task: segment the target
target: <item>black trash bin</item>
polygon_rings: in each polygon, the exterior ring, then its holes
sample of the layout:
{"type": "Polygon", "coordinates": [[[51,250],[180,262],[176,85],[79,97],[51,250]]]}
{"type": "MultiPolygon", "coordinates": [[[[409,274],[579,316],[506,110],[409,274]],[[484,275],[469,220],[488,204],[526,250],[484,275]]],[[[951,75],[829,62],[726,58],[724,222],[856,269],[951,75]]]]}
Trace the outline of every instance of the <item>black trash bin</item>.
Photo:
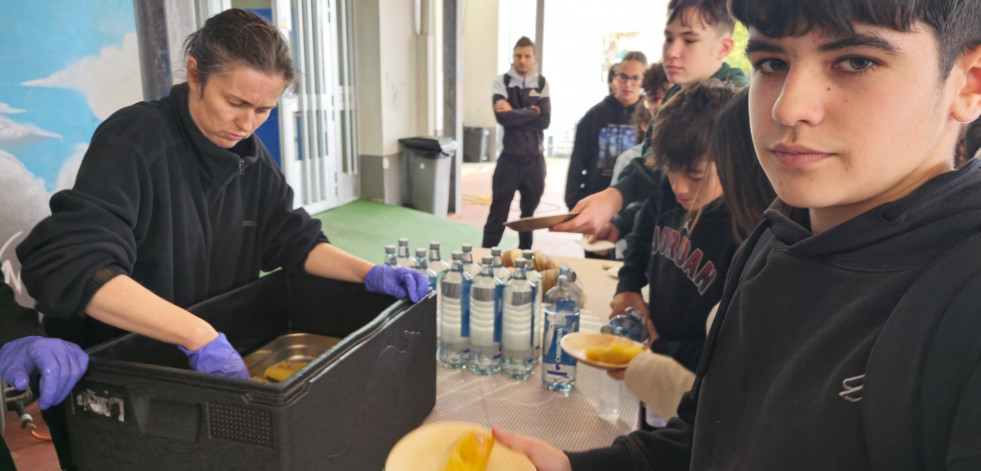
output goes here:
{"type": "Polygon", "coordinates": [[[417,137],[398,139],[404,148],[404,159],[408,162],[407,183],[409,190],[409,206],[444,218],[448,212],[451,172],[451,160],[457,149],[457,143],[453,138],[437,136],[422,136],[417,137]]]}
{"type": "Polygon", "coordinates": [[[463,162],[480,162],[488,160],[488,137],[491,131],[486,127],[474,127],[464,126],[464,137],[463,162]]]}

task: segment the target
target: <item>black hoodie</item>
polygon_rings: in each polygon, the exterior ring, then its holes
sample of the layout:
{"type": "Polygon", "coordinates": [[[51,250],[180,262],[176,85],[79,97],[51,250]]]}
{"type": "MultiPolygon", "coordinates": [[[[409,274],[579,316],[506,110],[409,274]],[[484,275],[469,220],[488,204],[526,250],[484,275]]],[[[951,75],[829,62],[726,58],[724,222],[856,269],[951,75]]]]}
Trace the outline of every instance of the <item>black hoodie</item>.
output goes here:
{"type": "Polygon", "coordinates": [[[620,154],[636,144],[639,130],[631,124],[631,119],[640,100],[629,106],[623,106],[612,93],[588,111],[578,123],[567,176],[565,195],[565,201],[570,210],[582,198],[605,189],[610,185],[615,161],[620,154]]]}
{"type": "Polygon", "coordinates": [[[646,200],[637,216],[633,230],[627,237],[627,248],[624,255],[624,264],[619,271],[617,293],[628,291],[639,293],[645,285],[649,286],[648,303],[650,317],[659,336],[651,344],[651,351],[672,357],[691,371],[695,370],[703,349],[708,315],[720,299],[726,273],[733,254],[739,244],[733,231],[729,211],[719,198],[706,205],[692,228],[688,230],[688,211],[678,204],[669,184],[666,182],[658,187],[658,193],[646,200]]]}
{"type": "Polygon", "coordinates": [[[570,454],[574,470],[609,469],[701,470],[706,469],[800,470],[855,469],[923,470],[928,469],[980,469],[981,390],[981,314],[981,258],[979,244],[969,244],[981,235],[981,174],[978,161],[971,161],[962,169],[936,177],[906,197],[871,210],[815,236],[807,229],[807,213],[777,202],[766,212],[764,221],[733,261],[717,318],[710,332],[692,391],[683,400],[667,429],[651,433],[637,432],[617,439],[610,448],[570,454]],[[934,337],[947,323],[956,321],[968,327],[958,349],[938,357],[933,353],[949,347],[948,337],[934,337]],[[883,426],[883,419],[896,417],[898,426],[883,426]],[[923,286],[944,287],[932,291],[923,286]]]}
{"type": "Polygon", "coordinates": [[[118,335],[123,332],[86,316],[83,311],[96,291],[116,275],[125,274],[169,302],[184,307],[258,278],[260,270],[300,266],[315,244],[326,241],[318,222],[301,209],[293,210],[293,193],[263,144],[253,135],[227,150],[216,146],[201,133],[188,113],[188,85],[173,86],[170,96],[158,101],[138,103],[116,112],[97,128],[80,168],[74,188],[54,194],[50,203],[52,215],[40,222],[17,248],[24,284],[45,316],[46,332],[87,347],[118,335]]]}

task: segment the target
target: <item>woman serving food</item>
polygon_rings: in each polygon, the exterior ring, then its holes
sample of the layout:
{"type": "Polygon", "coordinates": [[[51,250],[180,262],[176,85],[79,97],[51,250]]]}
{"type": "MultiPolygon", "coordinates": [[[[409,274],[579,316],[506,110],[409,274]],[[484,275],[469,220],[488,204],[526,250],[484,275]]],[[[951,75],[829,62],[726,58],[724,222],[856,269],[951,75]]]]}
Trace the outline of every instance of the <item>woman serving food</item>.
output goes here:
{"type": "Polygon", "coordinates": [[[258,278],[260,270],[289,269],[343,281],[364,282],[368,290],[418,301],[429,288],[426,278],[413,270],[372,265],[329,244],[320,227],[303,209],[293,209],[293,192],[254,131],[266,120],[282,94],[295,78],[294,66],[286,42],[276,29],[252,13],[233,8],[216,15],[185,41],[187,82],[173,87],[168,97],[123,108],[108,118],[95,132],[72,189],[57,193],[51,200],[52,215],[38,224],[18,248],[24,284],[37,300],[48,333],[87,347],[130,331],[179,346],[197,371],[249,379],[243,360],[225,338],[208,323],[183,309],[187,306],[258,278]]]}

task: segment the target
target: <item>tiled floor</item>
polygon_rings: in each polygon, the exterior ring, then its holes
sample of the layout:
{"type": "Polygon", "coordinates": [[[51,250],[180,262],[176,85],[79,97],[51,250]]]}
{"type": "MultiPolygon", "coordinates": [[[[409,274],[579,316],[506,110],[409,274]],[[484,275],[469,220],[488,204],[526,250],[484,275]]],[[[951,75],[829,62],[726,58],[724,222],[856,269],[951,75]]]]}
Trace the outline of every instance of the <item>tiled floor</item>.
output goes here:
{"type": "MultiPolygon", "coordinates": [[[[491,199],[491,184],[495,163],[464,163],[462,188],[464,195],[463,209],[459,212],[448,217],[473,226],[483,227],[488,213],[491,199]]],[[[535,215],[544,216],[569,212],[564,203],[564,192],[568,159],[548,158],[545,191],[535,215]]],[[[556,233],[545,230],[539,230],[534,233],[533,249],[542,251],[548,254],[569,257],[583,257],[584,253],[581,247],[574,242],[582,236],[577,234],[556,233]]],[[[517,193],[512,203],[509,220],[520,218],[519,197],[517,193]]],[[[507,229],[505,234],[517,237],[517,233],[507,229]]]]}
{"type": "MultiPolygon", "coordinates": [[[[7,412],[4,436],[18,469],[22,471],[57,471],[59,467],[53,446],[48,442],[38,441],[20,426],[15,413],[7,412]]],[[[488,213],[491,196],[491,181],[495,163],[465,163],[463,167],[463,182],[464,204],[462,210],[448,218],[478,227],[483,227],[488,213]]],[[[547,177],[545,193],[535,216],[567,213],[563,198],[568,159],[547,159],[547,177]]],[[[544,230],[535,231],[533,248],[554,255],[570,257],[583,257],[583,249],[573,241],[581,237],[575,234],[554,233],[544,230]]],[[[47,436],[47,428],[35,403],[28,410],[40,428],[39,432],[47,436]]],[[[517,194],[512,205],[510,220],[520,218],[517,194]]],[[[514,236],[518,235],[509,229],[505,233],[514,236]]]]}

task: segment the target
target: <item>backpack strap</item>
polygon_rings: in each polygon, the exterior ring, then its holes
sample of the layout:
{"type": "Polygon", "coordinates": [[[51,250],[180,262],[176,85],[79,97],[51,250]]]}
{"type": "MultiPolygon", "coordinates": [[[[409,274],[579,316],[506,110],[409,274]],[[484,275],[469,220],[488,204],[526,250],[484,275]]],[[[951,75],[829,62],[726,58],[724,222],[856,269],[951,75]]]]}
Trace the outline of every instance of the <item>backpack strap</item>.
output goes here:
{"type": "Polygon", "coordinates": [[[948,444],[962,394],[981,359],[981,284],[981,234],[967,238],[942,256],[911,285],[886,322],[871,350],[866,369],[861,406],[862,421],[868,455],[873,470],[947,470],[948,444]]]}
{"type": "Polygon", "coordinates": [[[503,75],[503,80],[505,87],[506,90],[509,86],[511,79],[510,75],[506,73],[506,74],[503,75]]]}

